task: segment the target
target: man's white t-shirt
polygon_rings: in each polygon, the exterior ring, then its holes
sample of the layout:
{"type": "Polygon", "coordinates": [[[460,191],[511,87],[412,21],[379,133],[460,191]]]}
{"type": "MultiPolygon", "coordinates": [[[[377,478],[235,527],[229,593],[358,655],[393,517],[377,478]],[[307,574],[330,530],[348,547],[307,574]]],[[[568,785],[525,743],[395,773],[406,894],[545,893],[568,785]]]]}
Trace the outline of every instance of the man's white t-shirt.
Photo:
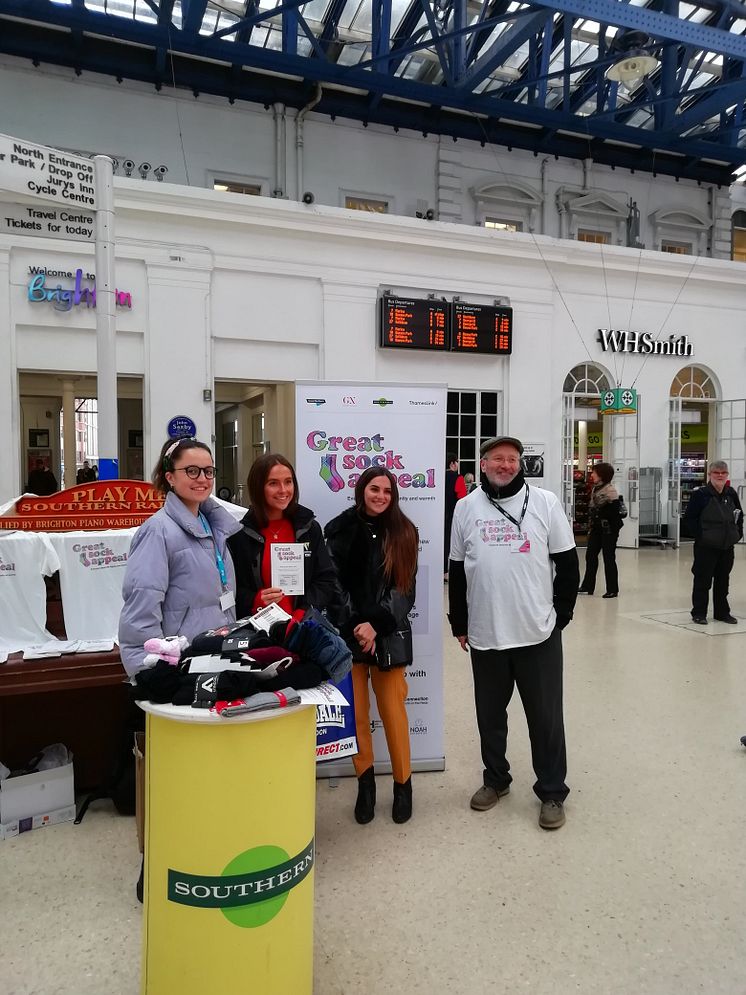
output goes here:
{"type": "Polygon", "coordinates": [[[117,639],[119,618],[123,604],[122,586],[130,547],[136,528],[98,532],[77,531],[55,534],[49,537],[60,560],[60,584],[67,639],[117,639]]]}
{"type": "MultiPolygon", "coordinates": [[[[450,559],[464,563],[467,586],[468,623],[468,643],[475,649],[504,649],[537,644],[547,639],[554,629],[556,618],[553,602],[554,566],[548,555],[569,550],[575,547],[573,531],[555,494],[541,488],[529,487],[529,499],[520,529],[499,511],[480,487],[456,504],[451,535],[450,559]]],[[[516,522],[520,521],[526,495],[525,487],[516,494],[497,502],[516,522]]]]}
{"type": "Polygon", "coordinates": [[[0,537],[0,651],[7,653],[17,652],[28,646],[49,641],[53,638],[46,628],[46,588],[43,577],[53,575],[60,565],[55,552],[46,536],[36,533],[13,532],[0,537]]]}

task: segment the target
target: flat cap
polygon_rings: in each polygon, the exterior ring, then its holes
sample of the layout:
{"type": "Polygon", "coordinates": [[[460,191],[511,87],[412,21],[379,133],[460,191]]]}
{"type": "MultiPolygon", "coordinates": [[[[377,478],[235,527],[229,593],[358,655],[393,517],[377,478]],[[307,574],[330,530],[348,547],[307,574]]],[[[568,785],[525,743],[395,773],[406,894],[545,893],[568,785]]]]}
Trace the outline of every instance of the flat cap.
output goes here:
{"type": "Polygon", "coordinates": [[[510,445],[516,449],[520,455],[523,455],[524,450],[521,442],[516,437],[503,436],[499,436],[486,440],[480,447],[480,457],[484,457],[491,450],[502,444],[510,445]]]}

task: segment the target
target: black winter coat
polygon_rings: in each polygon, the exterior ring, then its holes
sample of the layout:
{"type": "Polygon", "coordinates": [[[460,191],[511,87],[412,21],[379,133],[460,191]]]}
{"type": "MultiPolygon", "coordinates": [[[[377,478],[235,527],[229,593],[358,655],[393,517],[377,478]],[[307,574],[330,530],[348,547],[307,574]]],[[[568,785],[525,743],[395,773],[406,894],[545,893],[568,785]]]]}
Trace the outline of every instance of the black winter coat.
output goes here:
{"type": "MultiPolygon", "coordinates": [[[[332,619],[340,630],[356,660],[363,660],[363,655],[352,631],[359,623],[368,622],[378,635],[384,637],[398,630],[410,630],[409,614],[415,602],[415,583],[410,592],[402,592],[384,578],[380,543],[371,541],[368,527],[358,514],[356,508],[351,507],[329,522],[324,531],[330,555],[335,566],[341,587],[349,600],[343,612],[332,619]]],[[[375,663],[375,659],[369,655],[363,662],[375,663]]]]}
{"type": "Polygon", "coordinates": [[[685,514],[685,520],[690,533],[701,545],[721,549],[730,549],[743,537],[743,513],[737,493],[731,486],[725,486],[719,494],[710,482],[692,492],[685,514]]]}
{"type": "MultiPolygon", "coordinates": [[[[295,606],[300,608],[313,607],[320,609],[329,608],[338,603],[342,597],[334,568],[325,544],[321,528],[310,509],[298,505],[292,522],[296,541],[305,545],[304,572],[304,595],[296,597],[295,606]]],[[[228,543],[236,572],[236,617],[241,618],[252,614],[256,593],[265,587],[261,574],[262,561],[266,542],[251,508],[242,520],[243,529],[229,538],[228,543]]]]}

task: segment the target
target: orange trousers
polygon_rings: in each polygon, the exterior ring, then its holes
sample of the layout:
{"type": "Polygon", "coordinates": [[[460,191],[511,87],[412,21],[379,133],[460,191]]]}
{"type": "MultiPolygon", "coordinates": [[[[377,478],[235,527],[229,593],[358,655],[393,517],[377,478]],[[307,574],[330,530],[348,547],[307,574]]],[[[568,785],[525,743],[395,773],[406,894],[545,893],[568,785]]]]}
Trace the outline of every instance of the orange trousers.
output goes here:
{"type": "Polygon", "coordinates": [[[356,733],[359,753],[352,758],[356,773],[358,777],[374,764],[373,742],[370,719],[369,676],[375,693],[378,710],[382,720],[392,766],[393,779],[399,783],[405,783],[411,774],[409,723],[405,705],[408,689],[404,667],[398,667],[384,672],[375,666],[356,662],[352,668],[356,733]]]}

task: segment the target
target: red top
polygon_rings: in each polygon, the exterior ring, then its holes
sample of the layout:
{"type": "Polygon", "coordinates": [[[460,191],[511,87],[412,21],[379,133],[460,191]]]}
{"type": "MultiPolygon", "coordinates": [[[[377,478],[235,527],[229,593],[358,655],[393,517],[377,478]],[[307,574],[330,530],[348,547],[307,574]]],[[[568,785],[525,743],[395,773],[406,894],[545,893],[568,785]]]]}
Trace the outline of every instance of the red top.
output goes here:
{"type": "Polygon", "coordinates": [[[458,476],[455,482],[454,488],[456,495],[456,499],[458,500],[467,496],[467,491],[463,475],[458,475],[458,476]]]}
{"type": "MultiPolygon", "coordinates": [[[[271,545],[275,543],[292,543],[296,541],[294,528],[292,524],[286,517],[277,520],[271,521],[261,532],[265,540],[261,569],[262,589],[272,587],[271,578],[271,545]]],[[[289,614],[294,616],[294,604],[295,598],[291,596],[285,596],[278,603],[279,607],[289,614]]],[[[254,597],[253,612],[265,607],[260,598],[261,588],[254,597]]],[[[300,618],[305,613],[300,610],[300,618]]]]}

